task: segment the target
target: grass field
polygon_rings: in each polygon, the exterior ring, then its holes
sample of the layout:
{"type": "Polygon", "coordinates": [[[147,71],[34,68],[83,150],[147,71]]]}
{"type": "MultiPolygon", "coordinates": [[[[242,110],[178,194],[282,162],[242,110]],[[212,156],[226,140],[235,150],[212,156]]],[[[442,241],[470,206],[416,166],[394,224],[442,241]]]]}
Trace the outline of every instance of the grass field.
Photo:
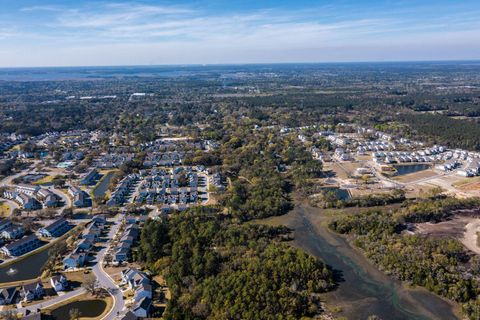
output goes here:
{"type": "Polygon", "coordinates": [[[463,179],[459,181],[453,183],[452,185],[456,187],[463,186],[472,183],[480,182],[480,175],[479,177],[475,177],[463,179]]]}
{"type": "Polygon", "coordinates": [[[56,176],[48,175],[43,178],[34,182],[33,184],[35,185],[39,185],[48,184],[52,182],[55,177],[56,176]]]}
{"type": "Polygon", "coordinates": [[[10,205],[6,202],[0,202],[0,217],[6,217],[10,215],[10,205]]]}

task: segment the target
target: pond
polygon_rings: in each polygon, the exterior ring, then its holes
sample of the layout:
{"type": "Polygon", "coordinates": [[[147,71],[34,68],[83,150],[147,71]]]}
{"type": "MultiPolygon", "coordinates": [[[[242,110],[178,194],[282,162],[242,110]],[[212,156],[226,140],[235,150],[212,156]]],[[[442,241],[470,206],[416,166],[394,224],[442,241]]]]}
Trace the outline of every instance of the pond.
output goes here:
{"type": "Polygon", "coordinates": [[[329,192],[333,192],[339,201],[340,200],[346,200],[350,198],[351,198],[351,196],[348,190],[339,188],[337,187],[324,187],[326,188],[322,188],[322,193],[325,194],[329,192]]]}
{"type": "Polygon", "coordinates": [[[105,301],[96,299],[97,300],[85,300],[72,302],[62,306],[52,311],[51,314],[52,318],[56,320],[69,320],[70,316],[69,311],[76,308],[79,312],[81,317],[91,318],[95,318],[100,316],[104,312],[107,305],[105,301]]]}
{"type": "Polygon", "coordinates": [[[397,176],[404,175],[421,171],[431,168],[432,167],[428,164],[412,164],[408,165],[394,165],[394,167],[397,171],[395,175],[397,176]]]}
{"type": "Polygon", "coordinates": [[[109,172],[104,176],[95,188],[93,192],[94,197],[96,198],[100,198],[104,197],[106,191],[107,191],[110,184],[111,179],[114,177],[114,172],[109,172]]]}
{"type": "Polygon", "coordinates": [[[48,251],[50,250],[45,249],[34,254],[13,264],[0,268],[0,283],[27,280],[36,278],[41,275],[41,271],[46,262],[48,258],[48,251]]]}

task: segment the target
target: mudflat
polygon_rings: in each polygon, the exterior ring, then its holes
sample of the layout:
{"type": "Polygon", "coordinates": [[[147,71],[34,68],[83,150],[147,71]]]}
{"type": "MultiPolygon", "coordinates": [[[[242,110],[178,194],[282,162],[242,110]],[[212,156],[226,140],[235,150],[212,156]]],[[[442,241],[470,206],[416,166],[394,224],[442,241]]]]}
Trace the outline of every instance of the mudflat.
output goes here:
{"type": "Polygon", "coordinates": [[[324,261],[334,270],[339,282],[338,288],[331,292],[324,295],[327,304],[339,307],[340,311],[337,315],[352,319],[365,319],[370,315],[376,315],[383,319],[461,319],[458,313],[458,305],[433,294],[422,288],[408,288],[399,281],[395,280],[379,270],[363,256],[361,252],[350,245],[347,239],[328,230],[326,226],[333,217],[331,213],[325,215],[325,210],[309,206],[306,202],[297,202],[294,209],[288,215],[266,219],[261,222],[273,225],[286,225],[294,230],[294,236],[293,245],[324,261]]]}

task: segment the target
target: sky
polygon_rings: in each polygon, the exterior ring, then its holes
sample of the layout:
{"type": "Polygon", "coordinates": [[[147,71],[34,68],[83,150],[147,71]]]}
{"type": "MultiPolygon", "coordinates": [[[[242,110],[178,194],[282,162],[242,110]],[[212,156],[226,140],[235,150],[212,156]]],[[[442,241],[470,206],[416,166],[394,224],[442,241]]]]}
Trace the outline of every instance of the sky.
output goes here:
{"type": "Polygon", "coordinates": [[[284,0],[234,0],[121,1],[0,0],[0,67],[128,65],[211,64],[381,61],[458,60],[480,60],[480,0],[459,0],[386,0],[382,1],[364,0],[311,1],[307,0],[288,1],[284,0]]]}

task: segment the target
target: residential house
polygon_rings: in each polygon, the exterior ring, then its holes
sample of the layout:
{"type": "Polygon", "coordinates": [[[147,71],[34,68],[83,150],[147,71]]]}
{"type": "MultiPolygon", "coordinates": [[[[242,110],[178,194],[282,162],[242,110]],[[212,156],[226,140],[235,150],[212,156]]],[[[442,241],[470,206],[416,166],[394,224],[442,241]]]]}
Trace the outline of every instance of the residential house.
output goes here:
{"type": "Polygon", "coordinates": [[[93,185],[95,182],[101,176],[96,168],[94,168],[85,175],[80,181],[80,185],[93,185]]]}
{"type": "Polygon", "coordinates": [[[28,309],[24,315],[23,315],[21,319],[24,320],[40,320],[42,319],[41,314],[40,312],[32,313],[30,313],[29,314],[28,309]]]}
{"type": "Polygon", "coordinates": [[[127,243],[123,242],[124,243],[120,243],[115,249],[116,250],[114,253],[113,258],[113,262],[117,263],[121,263],[126,261],[129,259],[130,255],[130,251],[131,245],[127,243]]]}
{"type": "Polygon", "coordinates": [[[134,299],[136,301],[138,301],[146,297],[150,299],[152,299],[153,295],[152,285],[149,283],[141,283],[135,288],[134,299]]]}
{"type": "Polygon", "coordinates": [[[68,282],[67,278],[62,274],[58,275],[56,275],[51,277],[50,282],[53,289],[57,292],[65,291],[67,290],[69,285],[68,282]]]}
{"type": "Polygon", "coordinates": [[[0,232],[9,227],[13,224],[12,223],[10,220],[6,219],[0,219],[0,232]]]}
{"type": "Polygon", "coordinates": [[[44,207],[49,208],[53,208],[58,206],[59,205],[59,201],[57,196],[54,194],[52,193],[46,197],[43,201],[43,203],[44,207]]]}
{"type": "Polygon", "coordinates": [[[78,244],[76,250],[79,252],[88,252],[92,249],[93,245],[93,244],[90,240],[86,239],[82,239],[78,244]]]}
{"type": "Polygon", "coordinates": [[[136,302],[132,308],[132,312],[138,317],[142,318],[146,318],[148,315],[152,306],[152,301],[149,297],[144,297],[136,302]]]}
{"type": "Polygon", "coordinates": [[[137,221],[138,220],[136,216],[132,215],[125,215],[123,219],[123,222],[126,224],[135,224],[137,221]]]}
{"type": "Polygon", "coordinates": [[[10,287],[8,288],[4,288],[0,289],[0,305],[8,305],[14,303],[15,303],[15,299],[17,292],[17,288],[15,287],[10,287]]]}
{"type": "Polygon", "coordinates": [[[85,207],[88,205],[86,200],[84,191],[77,187],[73,186],[69,186],[68,191],[68,193],[72,196],[73,200],[73,206],[81,208],[81,207],[85,207]]]}
{"type": "Polygon", "coordinates": [[[47,189],[42,188],[37,192],[38,199],[40,199],[45,207],[50,208],[57,207],[59,203],[59,200],[57,196],[49,190],[47,189]]]}
{"type": "Polygon", "coordinates": [[[59,237],[66,233],[71,227],[67,220],[65,218],[61,218],[56,220],[52,223],[45,227],[40,229],[38,232],[38,234],[44,237],[50,238],[54,238],[59,237]]]}
{"type": "Polygon", "coordinates": [[[37,210],[42,208],[41,204],[34,198],[26,194],[22,193],[18,193],[15,198],[16,201],[26,210],[37,210]]]}
{"type": "Polygon", "coordinates": [[[105,214],[101,214],[94,216],[92,219],[92,223],[96,224],[98,226],[103,228],[103,227],[107,222],[105,214]]]}
{"type": "Polygon", "coordinates": [[[97,224],[93,223],[91,223],[84,231],[82,237],[84,239],[86,239],[92,242],[95,242],[100,236],[102,232],[102,230],[97,224]]]}
{"type": "Polygon", "coordinates": [[[138,237],[140,232],[139,229],[138,225],[132,224],[128,225],[127,225],[126,229],[125,227],[124,235],[130,236],[137,240],[138,237]]]}
{"type": "Polygon", "coordinates": [[[17,185],[16,190],[17,193],[25,194],[29,196],[34,196],[40,189],[40,187],[38,186],[22,184],[18,184],[20,185],[17,185]]]}
{"type": "Polygon", "coordinates": [[[39,247],[40,247],[41,243],[38,238],[34,235],[28,235],[30,236],[23,237],[23,238],[12,243],[8,244],[0,249],[3,253],[9,256],[19,256],[29,252],[39,247]]]}
{"type": "Polygon", "coordinates": [[[121,319],[122,320],[136,320],[139,318],[131,311],[127,311],[129,312],[125,313],[121,319]]]}
{"type": "Polygon", "coordinates": [[[121,272],[122,282],[124,284],[128,284],[129,288],[133,290],[140,285],[145,283],[146,284],[150,284],[150,281],[146,274],[134,268],[129,268],[127,269],[126,269],[121,272]]]}
{"type": "Polygon", "coordinates": [[[125,235],[123,235],[120,240],[119,242],[122,243],[126,243],[130,246],[132,246],[135,240],[135,238],[131,236],[125,235]]]}
{"type": "Polygon", "coordinates": [[[24,234],[24,228],[18,225],[12,225],[2,231],[1,233],[1,237],[4,239],[9,240],[17,239],[21,238],[24,234]]]}
{"type": "Polygon", "coordinates": [[[67,269],[80,268],[84,266],[86,261],[87,255],[87,253],[83,252],[75,252],[76,251],[73,252],[63,259],[63,263],[64,269],[67,269]]]}
{"type": "Polygon", "coordinates": [[[45,293],[44,290],[43,285],[40,281],[29,284],[25,285],[24,285],[21,290],[21,296],[24,301],[27,302],[37,299],[41,298],[45,293]]]}

